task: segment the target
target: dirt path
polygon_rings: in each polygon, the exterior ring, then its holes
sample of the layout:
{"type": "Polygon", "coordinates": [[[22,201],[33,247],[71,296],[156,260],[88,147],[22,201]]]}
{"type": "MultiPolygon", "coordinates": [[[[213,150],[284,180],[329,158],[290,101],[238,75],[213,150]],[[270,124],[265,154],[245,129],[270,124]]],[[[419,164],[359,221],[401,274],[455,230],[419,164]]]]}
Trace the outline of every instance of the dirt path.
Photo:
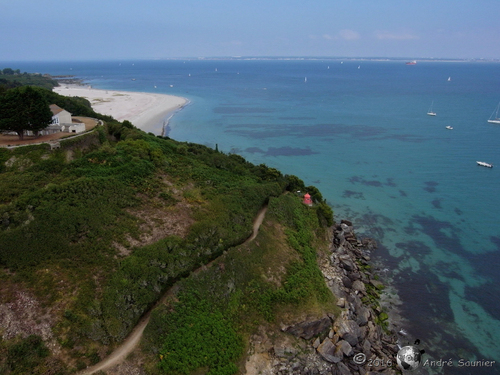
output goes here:
{"type": "MultiPolygon", "coordinates": [[[[165,293],[152,309],[148,311],[121,345],[116,348],[109,356],[100,362],[76,374],[79,375],[90,375],[100,371],[104,371],[112,367],[121,363],[137,346],[142,338],[143,332],[149,321],[152,310],[165,301],[170,296],[175,294],[178,290],[178,286],[174,285],[165,293]]],[[[267,206],[263,206],[258,213],[254,221],[252,234],[244,243],[252,242],[256,237],[265,216],[267,210],[267,206]]],[[[210,265],[205,265],[194,271],[196,273],[210,265]]]]}

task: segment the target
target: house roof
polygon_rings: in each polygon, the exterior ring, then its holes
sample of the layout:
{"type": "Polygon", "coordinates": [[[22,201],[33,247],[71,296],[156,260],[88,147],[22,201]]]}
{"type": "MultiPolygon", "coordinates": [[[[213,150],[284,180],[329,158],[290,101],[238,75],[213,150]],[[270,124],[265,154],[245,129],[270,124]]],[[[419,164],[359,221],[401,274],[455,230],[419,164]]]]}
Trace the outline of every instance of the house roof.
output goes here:
{"type": "Polygon", "coordinates": [[[53,115],[56,115],[63,111],[66,111],[55,104],[51,104],[50,107],[51,112],[52,110],[53,115]]]}

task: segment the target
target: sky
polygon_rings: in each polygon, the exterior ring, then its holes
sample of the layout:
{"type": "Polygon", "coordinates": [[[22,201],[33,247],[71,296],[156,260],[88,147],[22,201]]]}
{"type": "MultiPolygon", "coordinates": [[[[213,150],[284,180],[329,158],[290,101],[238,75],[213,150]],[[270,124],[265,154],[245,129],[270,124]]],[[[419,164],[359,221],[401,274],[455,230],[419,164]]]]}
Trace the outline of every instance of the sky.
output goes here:
{"type": "Polygon", "coordinates": [[[189,57],[271,56],[426,58],[473,58],[500,59],[500,0],[254,0],[8,0],[0,0],[0,60],[7,61],[150,59],[189,57]]]}

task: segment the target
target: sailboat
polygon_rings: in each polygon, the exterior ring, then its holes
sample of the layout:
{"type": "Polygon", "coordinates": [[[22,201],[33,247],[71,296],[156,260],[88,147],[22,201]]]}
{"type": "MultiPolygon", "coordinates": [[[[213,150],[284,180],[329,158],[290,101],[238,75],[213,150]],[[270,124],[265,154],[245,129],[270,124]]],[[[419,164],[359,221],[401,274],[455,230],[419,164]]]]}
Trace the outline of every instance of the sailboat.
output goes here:
{"type": "Polygon", "coordinates": [[[430,107],[427,113],[427,115],[432,116],[436,116],[436,112],[433,112],[432,107],[433,109],[433,102],[432,102],[430,107]]]}
{"type": "Polygon", "coordinates": [[[488,120],[489,123],[493,123],[500,124],[500,119],[498,114],[500,107],[500,103],[499,103],[488,120]]]}

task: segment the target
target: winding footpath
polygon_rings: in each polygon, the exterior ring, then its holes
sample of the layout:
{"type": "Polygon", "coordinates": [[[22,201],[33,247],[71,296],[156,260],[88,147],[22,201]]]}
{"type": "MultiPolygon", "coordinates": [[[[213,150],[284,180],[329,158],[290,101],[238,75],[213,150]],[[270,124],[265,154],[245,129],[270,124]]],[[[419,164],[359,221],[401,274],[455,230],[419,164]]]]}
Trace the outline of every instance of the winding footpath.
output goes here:
{"type": "MultiPolygon", "coordinates": [[[[134,351],[141,339],[145,328],[148,324],[150,319],[151,313],[154,309],[161,304],[170,296],[174,295],[178,289],[178,285],[174,285],[167,290],[154,307],[147,311],[136,326],[123,342],[108,357],[96,364],[76,374],[79,375],[90,375],[100,371],[104,371],[123,362],[128,355],[134,351]]],[[[260,209],[253,223],[253,230],[252,235],[243,243],[249,243],[255,239],[265,216],[267,209],[267,205],[260,209]]],[[[209,266],[213,261],[208,264],[197,269],[194,273],[197,273],[209,266]]]]}

